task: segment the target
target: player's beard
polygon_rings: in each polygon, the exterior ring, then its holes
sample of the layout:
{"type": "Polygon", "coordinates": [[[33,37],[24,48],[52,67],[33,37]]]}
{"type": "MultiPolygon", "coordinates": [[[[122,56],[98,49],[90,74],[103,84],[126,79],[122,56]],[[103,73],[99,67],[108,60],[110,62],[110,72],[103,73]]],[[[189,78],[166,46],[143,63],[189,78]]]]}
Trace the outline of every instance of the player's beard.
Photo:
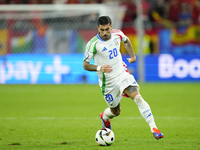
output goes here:
{"type": "Polygon", "coordinates": [[[103,39],[105,40],[109,40],[110,39],[110,35],[105,34],[104,36],[103,34],[103,39]]]}

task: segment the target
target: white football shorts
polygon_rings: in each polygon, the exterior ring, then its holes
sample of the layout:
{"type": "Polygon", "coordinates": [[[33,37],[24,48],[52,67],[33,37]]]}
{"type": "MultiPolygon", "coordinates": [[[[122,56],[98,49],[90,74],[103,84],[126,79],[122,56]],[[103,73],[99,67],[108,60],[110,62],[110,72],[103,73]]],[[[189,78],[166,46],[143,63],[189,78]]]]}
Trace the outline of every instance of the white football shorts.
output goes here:
{"type": "Polygon", "coordinates": [[[106,87],[105,91],[109,91],[108,92],[104,94],[104,98],[110,108],[113,108],[117,106],[120,102],[122,98],[122,96],[124,89],[128,87],[129,86],[137,86],[139,90],[139,86],[136,81],[133,75],[129,74],[128,72],[124,71],[119,77],[114,79],[116,84],[114,85],[116,86],[110,87],[107,85],[106,87]],[[106,90],[106,89],[108,89],[110,90],[106,90]]]}

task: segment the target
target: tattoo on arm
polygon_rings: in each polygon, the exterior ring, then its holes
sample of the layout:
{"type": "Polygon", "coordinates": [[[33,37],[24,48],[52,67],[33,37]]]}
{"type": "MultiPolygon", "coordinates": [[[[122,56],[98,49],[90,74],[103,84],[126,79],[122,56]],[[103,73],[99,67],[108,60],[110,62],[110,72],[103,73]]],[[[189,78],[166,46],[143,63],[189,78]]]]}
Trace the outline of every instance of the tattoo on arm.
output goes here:
{"type": "Polygon", "coordinates": [[[133,48],[131,43],[129,39],[127,39],[124,43],[124,45],[126,49],[132,58],[133,57],[135,56],[133,48]]]}
{"type": "Polygon", "coordinates": [[[86,61],[84,61],[83,64],[83,68],[88,71],[97,71],[97,66],[89,63],[86,61]]]}

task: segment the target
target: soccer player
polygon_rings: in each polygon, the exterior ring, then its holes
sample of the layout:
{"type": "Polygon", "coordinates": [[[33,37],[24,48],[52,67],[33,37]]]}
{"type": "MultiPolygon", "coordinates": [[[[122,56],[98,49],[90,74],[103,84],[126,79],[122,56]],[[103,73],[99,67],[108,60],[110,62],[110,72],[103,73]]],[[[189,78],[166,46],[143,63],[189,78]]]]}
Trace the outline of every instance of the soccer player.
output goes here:
{"type": "Polygon", "coordinates": [[[98,18],[97,25],[99,33],[95,36],[87,43],[84,58],[83,64],[83,68],[88,71],[96,71],[99,79],[99,85],[101,89],[103,96],[109,107],[104,110],[104,112],[100,113],[100,117],[102,121],[102,126],[111,129],[111,119],[119,115],[121,110],[120,107],[120,102],[122,98],[122,95],[131,98],[137,105],[142,116],[150,126],[151,131],[156,139],[164,138],[164,136],[156,126],[150,107],[146,101],[142,97],[139,92],[139,86],[136,81],[133,75],[131,75],[127,69],[126,65],[123,61],[120,51],[120,42],[123,41],[124,45],[130,56],[130,58],[127,58],[129,63],[135,63],[136,59],[133,48],[129,39],[126,35],[125,36],[121,30],[112,29],[112,22],[109,16],[102,16],[98,18]],[[89,63],[93,57],[95,65],[89,63]]]}

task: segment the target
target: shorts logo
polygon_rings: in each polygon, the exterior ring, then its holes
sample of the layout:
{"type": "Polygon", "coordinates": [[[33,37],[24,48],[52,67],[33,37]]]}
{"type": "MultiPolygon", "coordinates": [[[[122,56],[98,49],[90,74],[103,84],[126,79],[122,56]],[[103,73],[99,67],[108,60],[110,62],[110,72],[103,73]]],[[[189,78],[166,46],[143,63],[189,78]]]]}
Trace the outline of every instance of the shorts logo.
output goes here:
{"type": "Polygon", "coordinates": [[[132,84],[136,84],[135,80],[132,84]]]}
{"type": "Polygon", "coordinates": [[[106,96],[105,94],[105,100],[109,103],[113,101],[113,96],[111,94],[107,94],[106,96]]]}

